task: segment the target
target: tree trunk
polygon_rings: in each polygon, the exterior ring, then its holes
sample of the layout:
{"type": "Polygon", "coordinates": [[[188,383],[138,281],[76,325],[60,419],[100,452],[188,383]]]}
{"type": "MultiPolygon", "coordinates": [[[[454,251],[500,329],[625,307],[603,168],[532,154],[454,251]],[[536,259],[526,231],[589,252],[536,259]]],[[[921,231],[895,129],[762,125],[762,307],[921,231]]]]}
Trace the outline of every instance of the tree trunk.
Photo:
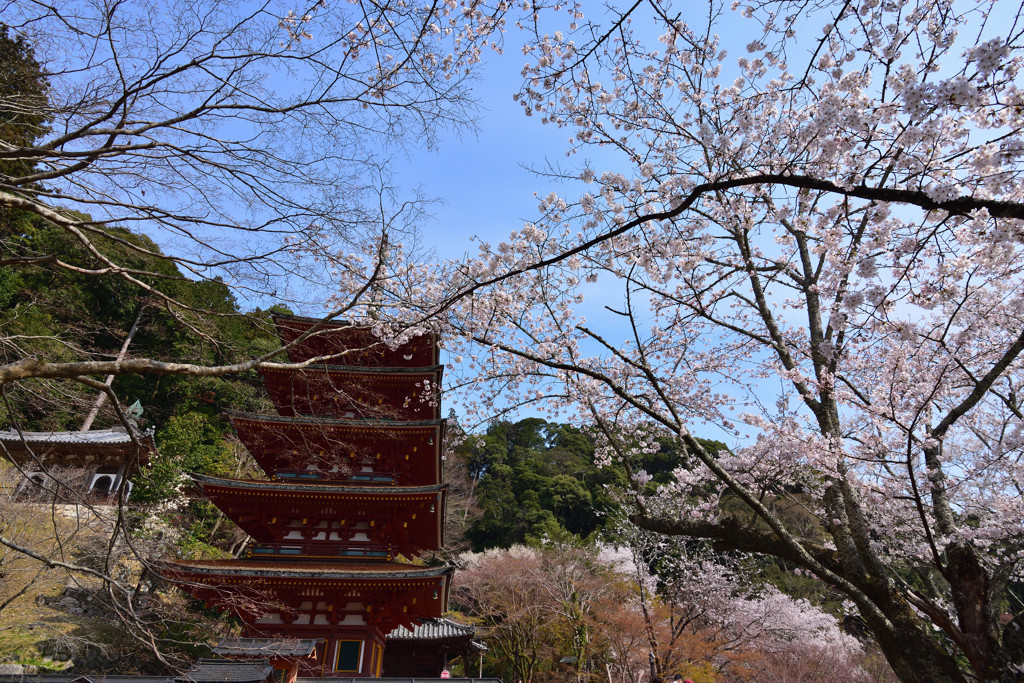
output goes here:
{"type": "Polygon", "coordinates": [[[937,639],[923,630],[924,624],[907,606],[895,604],[890,600],[890,609],[883,608],[889,620],[888,624],[880,622],[869,617],[865,617],[884,655],[902,683],[968,683],[954,657],[945,650],[937,639]]]}

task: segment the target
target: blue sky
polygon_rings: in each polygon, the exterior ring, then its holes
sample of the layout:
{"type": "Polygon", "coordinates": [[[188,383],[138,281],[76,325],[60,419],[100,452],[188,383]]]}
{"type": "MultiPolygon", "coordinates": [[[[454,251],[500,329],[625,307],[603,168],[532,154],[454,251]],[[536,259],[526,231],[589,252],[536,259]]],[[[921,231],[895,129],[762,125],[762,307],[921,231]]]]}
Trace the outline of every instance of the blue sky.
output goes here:
{"type": "Polygon", "coordinates": [[[501,54],[487,54],[474,90],[480,104],[475,131],[442,132],[435,150],[414,149],[408,161],[395,159],[396,181],[404,191],[419,187],[426,196],[437,198],[442,202],[430,208],[433,218],[423,226],[425,244],[435,248],[440,258],[457,258],[476,250],[469,237],[478,235],[490,240],[502,239],[536,214],[538,208],[533,192],[549,192],[547,179],[538,178],[523,166],[543,166],[545,159],[563,160],[567,131],[543,125],[538,117],[526,117],[521,106],[511,99],[522,81],[520,71],[526,60],[517,47],[511,45],[501,54]]]}

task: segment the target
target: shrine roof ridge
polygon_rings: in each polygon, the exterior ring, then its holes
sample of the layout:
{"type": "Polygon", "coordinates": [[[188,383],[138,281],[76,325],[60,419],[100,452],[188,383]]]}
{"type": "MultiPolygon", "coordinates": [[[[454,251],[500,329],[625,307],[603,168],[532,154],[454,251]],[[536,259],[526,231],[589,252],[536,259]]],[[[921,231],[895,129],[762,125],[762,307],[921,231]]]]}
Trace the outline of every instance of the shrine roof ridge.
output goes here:
{"type": "Polygon", "coordinates": [[[231,419],[236,418],[302,426],[322,424],[332,426],[357,427],[418,427],[444,425],[448,418],[441,418],[426,420],[410,420],[364,419],[344,419],[310,416],[285,416],[255,413],[226,409],[221,412],[231,419]]]}
{"type": "MultiPolygon", "coordinates": [[[[119,445],[131,443],[131,436],[123,429],[106,429],[104,430],[74,431],[55,431],[43,432],[8,430],[0,431],[0,441],[39,443],[90,444],[101,445],[119,445]]],[[[139,440],[152,446],[153,431],[151,427],[139,435],[139,440]]]]}
{"type": "Polygon", "coordinates": [[[328,482],[320,483],[298,483],[292,480],[285,481],[273,480],[249,480],[225,478],[189,472],[188,476],[198,483],[253,490],[283,490],[291,492],[331,492],[361,494],[402,494],[431,493],[445,491],[448,487],[447,483],[422,486],[388,486],[384,487],[360,485],[340,484],[328,482]]]}

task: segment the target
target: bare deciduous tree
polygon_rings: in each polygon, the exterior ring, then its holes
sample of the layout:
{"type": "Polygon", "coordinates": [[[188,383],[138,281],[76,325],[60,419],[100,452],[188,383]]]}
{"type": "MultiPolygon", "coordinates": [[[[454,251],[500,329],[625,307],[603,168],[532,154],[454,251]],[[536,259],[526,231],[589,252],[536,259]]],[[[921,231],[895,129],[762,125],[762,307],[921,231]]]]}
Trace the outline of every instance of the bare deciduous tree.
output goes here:
{"type": "MultiPolygon", "coordinates": [[[[0,3],[0,266],[0,392],[6,400],[3,427],[23,429],[26,403],[42,406],[32,417],[44,425],[46,410],[84,415],[98,392],[108,397],[102,421],[122,424],[138,446],[140,435],[123,410],[117,377],[141,374],[209,377],[235,374],[274,362],[281,345],[260,343],[240,351],[221,335],[223,319],[239,316],[237,301],[250,306],[324,304],[324,286],[330,282],[335,317],[372,298],[373,289],[390,287],[384,267],[391,249],[421,215],[422,198],[401,196],[390,186],[390,157],[413,145],[432,145],[439,129],[472,127],[469,85],[474,67],[502,24],[505,4],[410,2],[305,3],[200,0],[160,5],[119,1],[39,3],[19,0],[0,3]],[[75,311],[78,329],[39,325],[37,303],[81,306],[81,300],[60,300],[59,291],[41,295],[38,286],[60,289],[61,278],[73,278],[101,311],[75,311]],[[163,354],[138,352],[143,346],[126,338],[132,319],[143,326],[139,336],[167,340],[163,354]],[[181,358],[188,341],[205,346],[207,353],[181,358]]],[[[38,552],[8,536],[0,537],[3,546],[42,565],[105,582],[112,606],[135,636],[158,651],[151,618],[138,609],[137,596],[146,589],[117,569],[125,554],[144,561],[148,552],[129,531],[123,506],[97,513],[110,523],[106,553],[88,566],[58,553],[38,552]]],[[[55,495],[54,502],[90,503],[55,495]]]]}

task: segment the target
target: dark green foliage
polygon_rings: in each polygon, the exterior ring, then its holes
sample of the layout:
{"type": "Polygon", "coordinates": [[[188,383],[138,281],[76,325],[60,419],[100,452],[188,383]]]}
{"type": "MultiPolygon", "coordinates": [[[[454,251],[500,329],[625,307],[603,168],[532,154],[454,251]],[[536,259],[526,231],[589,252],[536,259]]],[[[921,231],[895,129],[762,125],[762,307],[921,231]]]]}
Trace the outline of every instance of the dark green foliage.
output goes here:
{"type": "Polygon", "coordinates": [[[183,473],[196,473],[214,475],[230,475],[235,468],[235,459],[232,450],[224,439],[224,425],[198,412],[187,412],[171,417],[166,424],[157,431],[156,440],[159,452],[136,479],[132,495],[133,501],[139,503],[157,503],[182,495],[183,473]]]}
{"type": "Polygon", "coordinates": [[[515,423],[497,422],[483,436],[469,437],[455,452],[478,483],[476,497],[481,513],[465,534],[477,551],[493,547],[508,547],[514,544],[543,539],[567,539],[573,536],[586,537],[601,527],[608,513],[617,507],[607,487],[624,483],[621,472],[611,468],[599,469],[593,463],[594,448],[592,442],[577,428],[530,417],[515,423]]]}
{"type": "MultiPolygon", "coordinates": [[[[11,142],[16,147],[28,146],[46,132],[49,119],[47,99],[48,85],[31,47],[23,36],[12,35],[8,26],[0,24],[0,139],[11,142]]],[[[6,182],[8,178],[25,176],[32,172],[34,163],[26,159],[0,160],[0,182],[6,182]]]]}
{"type": "MultiPolygon", "coordinates": [[[[588,537],[604,527],[609,518],[617,514],[619,506],[614,493],[627,487],[626,468],[617,465],[600,468],[594,462],[595,444],[584,431],[570,425],[549,422],[538,418],[527,418],[514,423],[504,421],[493,424],[484,435],[467,437],[454,452],[459,463],[476,483],[475,494],[479,514],[466,530],[466,536],[475,551],[546,539],[562,541],[588,537]]],[[[651,486],[669,481],[675,468],[689,466],[688,456],[680,443],[669,438],[660,438],[660,451],[639,456],[629,465],[636,471],[643,469],[653,476],[651,486]]],[[[702,444],[713,454],[725,448],[724,443],[702,440],[702,444]]]]}
{"type": "MultiPolygon", "coordinates": [[[[103,228],[108,237],[92,237],[108,253],[117,253],[120,264],[151,274],[138,279],[154,285],[158,280],[162,290],[190,308],[168,308],[164,302],[120,277],[74,272],[47,264],[27,263],[0,270],[0,327],[4,327],[7,343],[0,351],[4,363],[32,355],[51,362],[115,358],[138,315],[141,325],[129,348],[129,356],[210,365],[236,362],[273,349],[277,341],[261,312],[242,316],[227,286],[216,280],[198,282],[185,279],[149,238],[118,229],[103,228]]],[[[126,404],[140,399],[150,424],[161,424],[177,412],[199,409],[214,413],[227,406],[244,409],[260,405],[259,381],[255,373],[227,378],[199,378],[183,376],[120,376],[112,385],[126,404]]],[[[2,419],[5,428],[15,419],[26,429],[76,429],[95,394],[92,390],[63,386],[60,394],[29,386],[17,389],[16,414],[2,419]]],[[[64,230],[35,217],[22,223],[20,235],[9,232],[0,235],[7,255],[25,257],[50,256],[75,268],[92,269],[100,267],[64,230]]]]}

